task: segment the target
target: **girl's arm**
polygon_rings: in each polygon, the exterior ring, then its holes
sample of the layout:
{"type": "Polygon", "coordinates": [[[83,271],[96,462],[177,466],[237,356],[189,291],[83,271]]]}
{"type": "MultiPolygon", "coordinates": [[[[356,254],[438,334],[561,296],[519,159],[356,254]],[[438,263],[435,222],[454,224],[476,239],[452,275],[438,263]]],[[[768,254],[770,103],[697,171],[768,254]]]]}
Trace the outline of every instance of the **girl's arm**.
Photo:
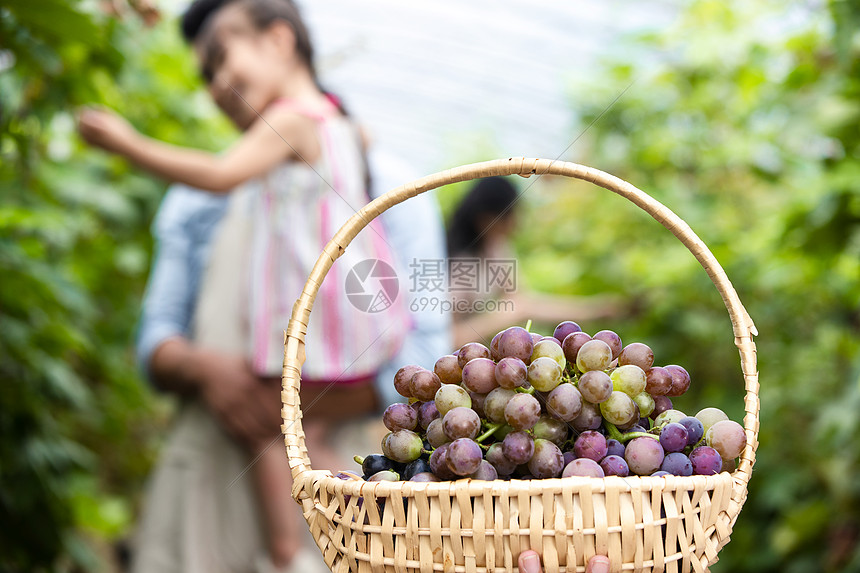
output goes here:
{"type": "Polygon", "coordinates": [[[139,166],[162,178],[215,192],[228,192],[243,182],[263,174],[287,159],[302,157],[312,162],[318,154],[318,141],[308,119],[291,112],[279,110],[266,117],[266,121],[257,120],[234,146],[221,155],[166,144],[140,134],[128,122],[118,115],[104,110],[86,109],[79,118],[79,131],[86,141],[104,149],[124,156],[139,166]]]}

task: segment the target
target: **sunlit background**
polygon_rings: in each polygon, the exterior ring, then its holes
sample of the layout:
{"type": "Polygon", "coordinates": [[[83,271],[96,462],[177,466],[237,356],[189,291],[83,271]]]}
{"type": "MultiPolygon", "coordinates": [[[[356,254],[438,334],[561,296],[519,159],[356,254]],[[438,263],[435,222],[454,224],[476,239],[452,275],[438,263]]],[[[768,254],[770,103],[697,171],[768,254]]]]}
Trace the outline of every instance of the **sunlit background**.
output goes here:
{"type": "MultiPolygon", "coordinates": [[[[715,572],[860,572],[860,232],[860,2],[844,0],[811,2],[669,1],[652,2],[444,1],[430,3],[302,1],[318,47],[321,77],[368,127],[378,146],[403,158],[418,176],[467,162],[513,155],[557,157],[594,166],[625,178],[669,206],[692,226],[721,261],[757,326],[762,408],[761,442],[748,500],[715,572]]],[[[115,571],[133,527],[141,491],[168,422],[171,407],[144,384],[132,359],[132,339],[152,249],[149,225],[167,185],[85,146],[73,132],[75,107],[95,102],[115,108],[148,135],[180,144],[220,150],[236,136],[208,99],[174,21],[185,2],[163,2],[160,23],[149,22],[141,1],[4,0],[0,13],[0,571],[115,571]]],[[[686,365],[694,386],[676,405],[687,412],[718,405],[740,422],[743,415],[743,387],[730,321],[706,274],[667,231],[622,200],[586,185],[542,177],[525,194],[515,243],[525,283],[536,291],[558,294],[616,294],[631,302],[629,313],[600,323],[582,323],[587,332],[608,328],[653,346],[658,362],[686,365]]],[[[446,214],[464,189],[460,185],[436,193],[446,214]]]]}

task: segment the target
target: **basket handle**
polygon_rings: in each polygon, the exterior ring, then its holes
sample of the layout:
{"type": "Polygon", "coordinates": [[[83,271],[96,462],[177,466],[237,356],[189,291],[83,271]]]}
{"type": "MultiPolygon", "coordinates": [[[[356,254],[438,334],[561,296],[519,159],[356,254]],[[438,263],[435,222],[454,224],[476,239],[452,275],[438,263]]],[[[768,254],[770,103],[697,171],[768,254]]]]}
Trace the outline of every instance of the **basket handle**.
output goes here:
{"type": "Polygon", "coordinates": [[[708,274],[721,296],[731,318],[736,345],[739,351],[746,392],[744,426],[748,441],[734,479],[744,483],[748,482],[754,461],[759,427],[759,389],[755,345],[752,338],[758,332],[724,271],[710,250],[683,220],[662,204],[626,181],[596,169],[568,162],[519,157],[489,161],[462,166],[424,177],[396,188],[369,203],[347,221],[328,243],[313,268],[301,295],[295,303],[285,335],[285,355],[282,384],[282,416],[287,455],[295,482],[294,493],[302,489],[300,474],[312,469],[304,441],[299,394],[301,370],[304,359],[304,340],[313,303],[323,280],[334,262],[362,229],[389,208],[419,194],[452,183],[492,176],[546,174],[558,175],[588,181],[626,198],[645,211],[673,233],[693,254],[708,274]]]}

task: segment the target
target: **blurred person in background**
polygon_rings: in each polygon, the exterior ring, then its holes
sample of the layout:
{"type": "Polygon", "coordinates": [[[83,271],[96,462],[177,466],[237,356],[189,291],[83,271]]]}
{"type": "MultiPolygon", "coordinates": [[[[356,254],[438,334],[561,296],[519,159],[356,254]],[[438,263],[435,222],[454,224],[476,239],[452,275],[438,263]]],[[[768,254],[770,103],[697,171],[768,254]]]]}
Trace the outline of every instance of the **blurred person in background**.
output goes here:
{"type": "MultiPolygon", "coordinates": [[[[241,305],[259,293],[260,283],[239,284],[237,269],[248,256],[248,235],[258,223],[239,211],[241,193],[229,199],[183,185],[170,190],[154,226],[159,249],[146,294],[137,355],[157,386],[183,396],[183,407],[152,482],[134,563],[135,571],[250,571],[307,570],[319,557],[299,556],[298,509],[289,494],[289,469],[282,447],[272,447],[278,440],[280,384],[272,365],[249,364],[246,338],[241,332],[241,305]],[[258,457],[252,462],[257,492],[242,477],[249,467],[247,455],[236,440],[258,457]]],[[[237,55],[212,27],[222,26],[221,34],[236,34],[243,27],[257,32],[243,49],[271,46],[278,38],[267,37],[283,20],[297,39],[308,36],[292,4],[285,0],[198,1],[182,19],[186,37],[195,43],[211,81],[226,59],[237,55]]],[[[127,155],[161,175],[203,188],[209,176],[186,151],[161,149],[150,140],[136,150],[130,147],[138,140],[119,119],[103,112],[89,112],[81,118],[81,131],[91,142],[127,155]]],[[[360,385],[344,385],[340,376],[331,383],[314,384],[307,375],[302,394],[305,405],[323,400],[309,415],[305,408],[305,431],[309,448],[322,467],[334,466],[337,455],[320,453],[331,448],[330,431],[333,421],[371,410],[378,400],[366,398],[369,378],[363,377],[360,385]]],[[[343,114],[335,98],[322,96],[313,71],[309,40],[305,40],[306,52],[291,62],[313,82],[292,91],[307,95],[301,106],[285,100],[287,111],[311,120],[310,140],[315,139],[315,124],[343,114]]],[[[221,86],[213,86],[214,99],[237,126],[248,133],[261,130],[254,109],[221,86]]],[[[421,212],[400,210],[411,221],[398,227],[414,233],[424,220],[429,240],[405,241],[417,253],[441,248],[432,209],[421,212]]],[[[444,321],[431,324],[416,316],[413,333],[444,339],[444,321]]],[[[266,330],[258,341],[267,351],[279,345],[277,364],[282,361],[282,336],[272,341],[266,330]]],[[[322,250],[322,244],[293,245],[294,250],[307,250],[311,264],[322,250]]],[[[233,64],[234,81],[242,79],[242,63],[233,64]]],[[[291,228],[273,241],[289,242],[291,228]]],[[[321,239],[326,241],[338,226],[332,225],[321,239]]],[[[292,140],[302,142],[302,132],[294,132],[292,140]]],[[[331,276],[327,282],[336,290],[337,282],[331,276]]],[[[301,285],[308,275],[300,267],[301,285]]],[[[405,337],[394,332],[398,345],[405,337]]],[[[383,351],[375,359],[390,357],[383,351]]],[[[280,308],[288,314],[291,304],[280,308]]]]}
{"type": "MultiPolygon", "coordinates": [[[[487,177],[474,182],[455,210],[448,223],[447,235],[449,260],[449,271],[459,264],[477,260],[481,264],[491,261],[508,265],[513,272],[512,278],[514,282],[503,289],[497,284],[490,285],[482,284],[480,288],[457,290],[454,302],[453,327],[454,347],[473,341],[483,340],[487,342],[499,331],[513,325],[524,325],[529,319],[538,324],[556,324],[563,320],[585,320],[615,315],[622,310],[619,301],[610,297],[579,297],[548,295],[529,291],[523,287],[521,274],[516,273],[515,252],[512,241],[517,225],[518,203],[522,196],[507,177],[487,177]],[[499,311],[479,312],[481,306],[494,307],[499,311]],[[480,294],[487,294],[487,300],[481,300],[480,294]],[[498,304],[486,304],[494,300],[498,304]]],[[[489,273],[482,264],[479,279],[490,283],[489,273]]],[[[448,282],[457,280],[452,273],[448,282]]]]}

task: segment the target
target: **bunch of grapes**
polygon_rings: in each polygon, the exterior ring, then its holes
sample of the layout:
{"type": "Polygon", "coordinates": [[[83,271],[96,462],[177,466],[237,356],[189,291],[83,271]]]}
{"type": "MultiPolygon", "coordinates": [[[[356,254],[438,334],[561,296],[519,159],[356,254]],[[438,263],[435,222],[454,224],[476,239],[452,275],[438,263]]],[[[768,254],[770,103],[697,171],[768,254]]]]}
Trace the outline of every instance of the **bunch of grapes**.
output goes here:
{"type": "Polygon", "coordinates": [[[494,336],[489,348],[476,342],[465,344],[456,353],[439,358],[432,371],[416,366],[403,366],[394,377],[394,388],[410,402],[391,404],[382,419],[389,432],[382,440],[382,453],[355,458],[362,466],[363,479],[370,481],[390,480],[433,481],[461,479],[537,479],[576,476],[603,477],[608,476],[711,475],[724,471],[733,471],[746,442],[745,430],[718,408],[706,408],[691,417],[673,408],[671,398],[683,395],[692,383],[689,375],[681,365],[654,366],[654,354],[647,345],[636,342],[624,346],[618,334],[607,329],[590,336],[575,323],[567,320],[556,327],[553,336],[542,336],[515,325],[494,336]]]}

